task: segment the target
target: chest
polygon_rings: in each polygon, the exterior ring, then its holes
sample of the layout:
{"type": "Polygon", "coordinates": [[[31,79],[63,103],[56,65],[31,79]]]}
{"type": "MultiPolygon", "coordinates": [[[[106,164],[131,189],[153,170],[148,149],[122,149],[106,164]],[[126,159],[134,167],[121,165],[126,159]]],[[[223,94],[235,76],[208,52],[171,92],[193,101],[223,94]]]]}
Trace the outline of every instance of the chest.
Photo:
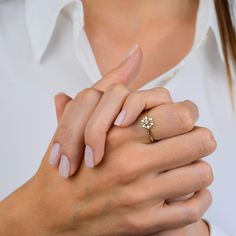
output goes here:
{"type": "Polygon", "coordinates": [[[169,70],[177,64],[187,55],[191,48],[193,43],[195,28],[194,21],[183,24],[179,22],[173,22],[165,25],[165,26],[156,23],[151,23],[141,30],[136,34],[131,33],[130,35],[122,34],[122,29],[119,35],[113,33],[108,30],[104,32],[104,28],[96,28],[92,25],[86,25],[85,30],[96,60],[97,64],[102,75],[104,75],[124,60],[126,54],[134,44],[139,44],[143,52],[143,62],[141,66],[140,72],[136,80],[133,82],[132,86],[135,90],[153,79],[158,77],[169,70]]]}

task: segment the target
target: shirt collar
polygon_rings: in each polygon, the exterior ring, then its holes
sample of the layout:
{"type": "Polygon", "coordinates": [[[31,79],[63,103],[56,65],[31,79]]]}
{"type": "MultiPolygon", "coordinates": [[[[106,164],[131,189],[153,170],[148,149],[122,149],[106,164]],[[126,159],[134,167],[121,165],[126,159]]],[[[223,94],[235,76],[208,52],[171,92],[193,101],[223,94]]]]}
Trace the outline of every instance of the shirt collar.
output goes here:
{"type": "MultiPolygon", "coordinates": [[[[74,2],[76,5],[77,22],[76,23],[77,31],[81,31],[84,26],[84,13],[82,1],[83,0],[25,0],[26,14],[26,22],[34,56],[37,61],[40,61],[46,50],[53,33],[55,27],[57,22],[58,17],[63,8],[70,4],[74,2]]],[[[202,42],[206,36],[207,33],[210,27],[211,28],[215,36],[220,57],[221,57],[223,61],[223,53],[219,29],[218,25],[216,12],[213,0],[200,0],[200,3],[197,18],[196,31],[194,43],[194,47],[197,48],[202,42]]]]}
{"type": "Polygon", "coordinates": [[[45,0],[25,0],[26,23],[28,30],[32,48],[33,54],[36,60],[40,61],[43,55],[46,50],[53,33],[55,27],[57,22],[58,17],[63,8],[72,3],[76,3],[76,7],[79,8],[79,13],[81,17],[79,17],[81,30],[83,28],[84,24],[82,4],[81,0],[49,0],[51,1],[45,0]]]}

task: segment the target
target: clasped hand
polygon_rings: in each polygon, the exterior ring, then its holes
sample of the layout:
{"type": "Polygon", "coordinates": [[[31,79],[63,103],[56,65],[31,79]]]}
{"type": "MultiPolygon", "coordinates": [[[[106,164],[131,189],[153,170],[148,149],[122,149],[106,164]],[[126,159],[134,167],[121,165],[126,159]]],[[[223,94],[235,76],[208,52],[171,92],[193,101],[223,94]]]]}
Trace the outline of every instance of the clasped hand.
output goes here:
{"type": "Polygon", "coordinates": [[[29,183],[20,190],[21,198],[27,197],[31,200],[24,204],[25,209],[31,209],[35,214],[32,220],[36,223],[24,230],[25,235],[101,235],[105,236],[122,235],[169,235],[183,235],[186,226],[199,221],[211,202],[211,195],[206,188],[212,183],[213,177],[210,166],[201,159],[215,151],[216,143],[210,131],[206,128],[194,127],[198,117],[198,110],[195,104],[189,101],[174,103],[168,91],[162,88],[156,88],[144,91],[132,91],[128,86],[137,75],[142,59],[141,49],[137,49],[134,53],[93,87],[82,91],[72,100],[64,95],[57,96],[56,101],[57,113],[59,125],[51,142],[39,170],[29,183]],[[151,144],[148,132],[140,126],[140,121],[146,108],[156,124],[152,127],[152,134],[157,142],[151,144]]]}

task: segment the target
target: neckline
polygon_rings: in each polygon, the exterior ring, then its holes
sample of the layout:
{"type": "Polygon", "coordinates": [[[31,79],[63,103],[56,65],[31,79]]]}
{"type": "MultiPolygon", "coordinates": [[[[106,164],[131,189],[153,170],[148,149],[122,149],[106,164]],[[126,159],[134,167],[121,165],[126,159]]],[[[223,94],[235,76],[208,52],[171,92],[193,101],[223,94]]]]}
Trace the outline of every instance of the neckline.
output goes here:
{"type": "MultiPolygon", "coordinates": [[[[138,89],[144,89],[147,87],[152,87],[156,84],[162,85],[166,84],[170,81],[172,81],[168,78],[173,78],[186,64],[189,59],[194,52],[198,50],[201,45],[206,42],[207,38],[207,34],[209,30],[210,24],[210,20],[213,13],[213,5],[212,1],[203,2],[207,0],[199,0],[198,12],[197,12],[195,28],[194,38],[192,46],[190,49],[182,59],[174,66],[170,69],[158,76],[153,78],[153,79],[145,84],[141,87],[138,89]],[[207,20],[206,16],[208,16],[207,20]]],[[[93,75],[94,75],[92,79],[93,82],[97,82],[102,76],[100,69],[98,65],[97,61],[86,32],[83,27],[83,29],[82,29],[84,37],[89,48],[88,49],[89,54],[85,56],[91,57],[87,59],[91,59],[94,66],[93,75]],[[99,74],[99,78],[97,77],[99,74]]]]}

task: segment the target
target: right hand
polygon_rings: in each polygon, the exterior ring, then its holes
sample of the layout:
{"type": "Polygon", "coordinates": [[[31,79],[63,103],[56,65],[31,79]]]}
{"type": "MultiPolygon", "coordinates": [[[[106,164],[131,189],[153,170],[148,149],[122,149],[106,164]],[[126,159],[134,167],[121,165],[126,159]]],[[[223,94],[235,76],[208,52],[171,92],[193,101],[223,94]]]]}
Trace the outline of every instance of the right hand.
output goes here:
{"type": "MultiPolygon", "coordinates": [[[[61,235],[105,236],[132,235],[145,235],[159,232],[167,229],[178,228],[198,221],[211,203],[211,194],[205,189],[212,181],[212,171],[206,163],[199,161],[200,158],[209,154],[215,149],[215,142],[208,130],[201,128],[196,128],[192,131],[178,136],[165,139],[153,144],[146,144],[135,141],[131,141],[113,148],[108,148],[104,160],[100,165],[93,169],[88,168],[82,163],[79,173],[68,179],[61,178],[57,173],[56,168],[48,164],[50,145],[39,170],[33,178],[0,204],[0,218],[6,221],[0,227],[0,233],[7,236],[22,235],[48,235],[52,236],[61,235]],[[197,192],[190,199],[174,204],[168,204],[166,200],[180,197],[193,192],[197,192]]],[[[117,131],[122,128],[116,127],[113,132],[117,131]]]]}

